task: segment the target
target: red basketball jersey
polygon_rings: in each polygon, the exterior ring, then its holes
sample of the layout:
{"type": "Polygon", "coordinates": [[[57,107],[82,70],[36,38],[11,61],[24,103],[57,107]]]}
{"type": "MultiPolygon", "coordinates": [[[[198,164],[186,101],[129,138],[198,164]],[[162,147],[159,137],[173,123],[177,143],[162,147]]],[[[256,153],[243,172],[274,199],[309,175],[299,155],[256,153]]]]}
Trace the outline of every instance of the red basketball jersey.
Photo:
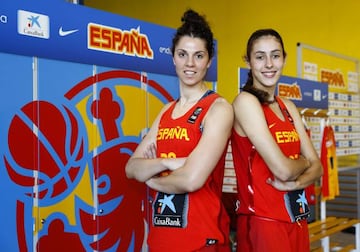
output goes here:
{"type": "MultiPolygon", "coordinates": [[[[240,205],[238,209],[238,214],[249,214],[282,221],[293,222],[300,219],[308,217],[308,213],[309,209],[304,190],[298,190],[293,192],[279,191],[265,181],[269,178],[274,178],[273,174],[247,137],[240,136],[233,130],[231,142],[234,165],[236,173],[238,185],[238,196],[240,201],[240,205]]],[[[282,151],[286,156],[295,159],[299,158],[300,152],[300,141],[299,136],[295,129],[292,119],[285,106],[281,100],[277,98],[277,101],[283,113],[285,120],[283,121],[272,111],[267,104],[262,106],[269,130],[282,151]]]]}
{"type": "MultiPolygon", "coordinates": [[[[223,244],[227,241],[229,234],[229,220],[221,201],[222,185],[223,181],[226,146],[222,157],[210,175],[202,188],[195,192],[182,194],[167,194],[160,192],[153,192],[153,203],[150,227],[148,241],[150,251],[192,251],[197,250],[207,245],[218,244],[223,244]]],[[[170,158],[181,157],[187,157],[196,146],[200,139],[202,134],[202,123],[203,119],[211,105],[219,95],[214,92],[200,99],[189,111],[179,118],[173,119],[172,115],[176,102],[171,105],[167,111],[163,114],[159,124],[157,140],[157,152],[158,157],[166,157],[170,158]]]]}

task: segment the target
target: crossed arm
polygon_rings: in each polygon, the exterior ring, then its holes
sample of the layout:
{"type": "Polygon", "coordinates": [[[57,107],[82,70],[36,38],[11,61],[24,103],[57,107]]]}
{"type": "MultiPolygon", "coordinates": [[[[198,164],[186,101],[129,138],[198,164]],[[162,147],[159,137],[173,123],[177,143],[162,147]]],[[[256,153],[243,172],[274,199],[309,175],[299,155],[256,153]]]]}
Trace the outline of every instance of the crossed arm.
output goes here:
{"type": "Polygon", "coordinates": [[[274,176],[274,179],[269,178],[266,182],[280,190],[292,190],[304,188],[313,183],[322,175],[322,169],[320,161],[314,148],[306,132],[299,114],[294,104],[288,100],[284,100],[289,112],[293,119],[295,127],[301,140],[301,156],[297,159],[292,159],[284,155],[270,133],[262,108],[256,97],[248,93],[244,92],[238,95],[233,104],[235,115],[234,128],[240,135],[247,136],[262,157],[274,176]]]}
{"type": "Polygon", "coordinates": [[[162,111],[152,126],[149,132],[140,144],[126,165],[126,173],[129,178],[133,178],[146,183],[150,188],[167,193],[182,193],[195,191],[202,187],[210,174],[215,167],[223,152],[227,145],[233,123],[233,110],[230,104],[222,98],[218,98],[212,105],[205,117],[203,121],[203,131],[200,141],[187,158],[154,158],[156,153],[156,138],[158,125],[161,115],[165,109],[162,111]],[[173,171],[167,176],[160,177],[156,175],[165,170],[173,171]]]}

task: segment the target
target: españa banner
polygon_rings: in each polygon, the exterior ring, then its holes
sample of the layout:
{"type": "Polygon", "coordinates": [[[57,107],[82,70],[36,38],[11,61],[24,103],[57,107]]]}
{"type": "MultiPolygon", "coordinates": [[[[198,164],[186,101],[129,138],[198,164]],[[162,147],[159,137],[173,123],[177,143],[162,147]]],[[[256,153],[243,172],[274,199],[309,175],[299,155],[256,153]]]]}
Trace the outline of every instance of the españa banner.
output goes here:
{"type": "MultiPolygon", "coordinates": [[[[276,95],[287,98],[293,101],[295,105],[299,108],[305,108],[327,110],[328,108],[328,85],[324,83],[320,82],[303,79],[294,77],[286,76],[281,76],[278,83],[276,91],[276,95]]],[[[240,78],[239,89],[245,85],[247,78],[249,70],[244,68],[239,68],[239,74],[240,78]]]]}

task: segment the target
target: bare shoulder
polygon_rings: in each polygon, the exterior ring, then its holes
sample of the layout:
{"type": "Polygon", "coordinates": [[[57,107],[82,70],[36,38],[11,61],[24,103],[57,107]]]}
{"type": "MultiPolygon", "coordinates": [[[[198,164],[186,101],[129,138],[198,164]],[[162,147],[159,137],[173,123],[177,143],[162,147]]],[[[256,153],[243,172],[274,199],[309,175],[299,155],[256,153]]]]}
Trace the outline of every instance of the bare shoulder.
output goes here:
{"type": "Polygon", "coordinates": [[[235,98],[233,102],[233,104],[248,102],[254,103],[252,102],[258,102],[258,99],[252,94],[248,92],[242,91],[244,92],[240,92],[235,98]]]}
{"type": "Polygon", "coordinates": [[[226,108],[227,107],[231,107],[231,104],[223,97],[219,97],[215,100],[214,104],[216,104],[216,106],[221,106],[226,108]]]}
{"type": "Polygon", "coordinates": [[[210,113],[220,113],[224,115],[231,114],[233,114],[233,109],[231,105],[226,99],[222,97],[218,97],[215,101],[211,106],[210,111],[210,113]]]}
{"type": "Polygon", "coordinates": [[[254,95],[247,92],[240,92],[235,98],[232,104],[233,108],[234,108],[235,112],[240,109],[243,108],[247,108],[247,112],[248,111],[255,108],[260,108],[261,106],[260,102],[258,100],[254,95]]]}
{"type": "Polygon", "coordinates": [[[224,123],[225,124],[232,124],[234,116],[234,114],[233,109],[231,105],[226,99],[222,97],[218,97],[213,103],[210,108],[204,119],[205,122],[208,121],[212,124],[215,124],[220,125],[224,123]]]}

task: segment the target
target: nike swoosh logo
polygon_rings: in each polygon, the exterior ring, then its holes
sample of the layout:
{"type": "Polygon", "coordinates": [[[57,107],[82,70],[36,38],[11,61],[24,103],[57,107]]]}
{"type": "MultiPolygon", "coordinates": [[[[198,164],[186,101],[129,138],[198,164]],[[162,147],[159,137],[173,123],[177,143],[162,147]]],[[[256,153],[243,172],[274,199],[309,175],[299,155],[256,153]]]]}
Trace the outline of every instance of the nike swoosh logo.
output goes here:
{"type": "Polygon", "coordinates": [[[62,25],[59,29],[59,35],[61,36],[65,36],[69,35],[78,31],[78,29],[76,29],[64,31],[62,25]]]}
{"type": "Polygon", "coordinates": [[[276,125],[276,123],[272,123],[274,124],[271,124],[267,127],[270,129],[276,125]]]}

